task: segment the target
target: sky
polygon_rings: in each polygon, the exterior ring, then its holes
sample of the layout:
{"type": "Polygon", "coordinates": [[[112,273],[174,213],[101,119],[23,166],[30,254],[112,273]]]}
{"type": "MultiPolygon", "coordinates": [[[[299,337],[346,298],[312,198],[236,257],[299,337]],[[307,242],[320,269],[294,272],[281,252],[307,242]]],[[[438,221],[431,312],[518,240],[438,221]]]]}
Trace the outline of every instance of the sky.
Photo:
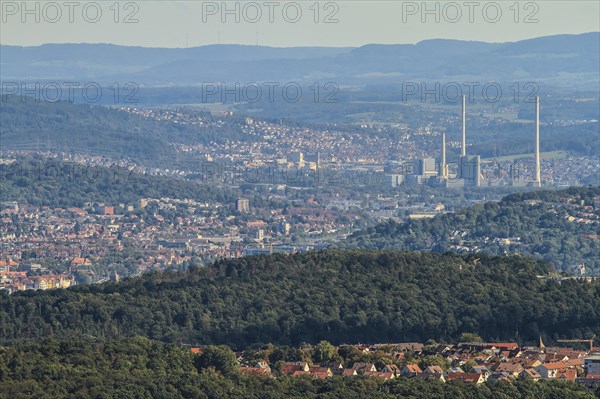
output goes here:
{"type": "Polygon", "coordinates": [[[281,47],[314,46],[337,47],[355,47],[372,43],[390,44],[397,43],[412,43],[435,38],[504,42],[558,34],[575,34],[600,30],[600,0],[489,1],[435,1],[363,0],[319,1],[313,0],[287,1],[147,1],[73,1],[69,0],[47,1],[12,1],[0,0],[0,44],[7,45],[35,46],[47,43],[110,43],[122,45],[152,47],[190,47],[214,44],[239,44],[281,47]]]}

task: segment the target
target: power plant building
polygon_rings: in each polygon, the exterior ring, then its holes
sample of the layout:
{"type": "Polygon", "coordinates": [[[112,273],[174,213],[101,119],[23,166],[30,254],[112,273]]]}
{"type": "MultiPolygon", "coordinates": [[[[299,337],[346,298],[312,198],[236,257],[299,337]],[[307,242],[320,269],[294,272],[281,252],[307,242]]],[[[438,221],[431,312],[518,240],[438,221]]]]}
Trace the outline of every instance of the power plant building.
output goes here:
{"type": "Polygon", "coordinates": [[[385,175],[384,182],[387,187],[397,187],[402,184],[413,185],[428,184],[440,187],[456,188],[465,187],[476,187],[496,185],[528,185],[541,186],[540,146],[540,104],[539,97],[536,97],[535,136],[535,156],[534,176],[532,180],[525,179],[516,163],[511,165],[509,173],[504,174],[498,170],[498,180],[485,182],[481,170],[482,161],[480,155],[467,155],[466,126],[466,97],[462,96],[462,126],[460,146],[460,155],[457,162],[448,163],[446,153],[446,133],[441,134],[441,158],[438,164],[434,158],[428,158],[406,161],[400,165],[400,169],[389,165],[384,169],[385,175]],[[450,169],[454,173],[450,177],[450,169]]]}

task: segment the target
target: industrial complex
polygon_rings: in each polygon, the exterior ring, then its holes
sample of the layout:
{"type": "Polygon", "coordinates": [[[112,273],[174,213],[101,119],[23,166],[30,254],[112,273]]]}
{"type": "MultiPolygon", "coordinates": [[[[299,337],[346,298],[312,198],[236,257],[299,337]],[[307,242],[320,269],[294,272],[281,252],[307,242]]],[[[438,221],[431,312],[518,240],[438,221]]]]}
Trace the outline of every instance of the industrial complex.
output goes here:
{"type": "Polygon", "coordinates": [[[475,187],[504,185],[541,187],[540,154],[540,97],[535,97],[535,151],[534,155],[535,161],[533,179],[523,179],[517,164],[510,168],[505,178],[501,178],[486,180],[481,172],[481,155],[467,155],[466,124],[466,97],[462,95],[462,136],[459,161],[453,164],[447,163],[446,150],[446,133],[441,134],[441,159],[437,162],[435,158],[427,158],[405,161],[398,165],[389,165],[385,170],[385,181],[388,186],[395,187],[402,185],[426,184],[433,186],[453,188],[470,186],[475,187]]]}

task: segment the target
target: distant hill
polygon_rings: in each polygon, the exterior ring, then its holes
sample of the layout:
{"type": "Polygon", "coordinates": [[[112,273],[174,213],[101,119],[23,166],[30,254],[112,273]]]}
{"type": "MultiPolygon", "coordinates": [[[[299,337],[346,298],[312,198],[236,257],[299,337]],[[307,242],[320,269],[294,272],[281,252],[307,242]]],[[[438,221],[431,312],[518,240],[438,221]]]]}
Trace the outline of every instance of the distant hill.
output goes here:
{"type": "Polygon", "coordinates": [[[474,248],[474,252],[500,255],[505,254],[516,254],[534,257],[551,263],[559,270],[567,270],[575,265],[584,264],[589,272],[600,273],[600,241],[597,236],[600,232],[600,224],[577,222],[577,218],[599,220],[600,209],[586,210],[581,205],[593,207],[595,197],[600,196],[600,187],[576,187],[555,192],[541,191],[509,195],[499,202],[489,202],[465,208],[452,213],[439,215],[432,219],[418,220],[409,220],[399,223],[390,220],[368,229],[356,232],[339,245],[344,248],[389,249],[444,252],[449,250],[463,252],[469,247],[474,248]],[[565,203],[567,198],[571,199],[570,204],[565,203]]]}
{"type": "Polygon", "coordinates": [[[352,48],[317,48],[313,47],[275,48],[260,46],[228,45],[212,45],[190,48],[151,48],[105,44],[46,44],[41,46],[27,47],[1,45],[0,52],[2,59],[1,79],[58,79],[79,78],[96,79],[123,73],[138,73],[155,68],[161,65],[171,65],[183,62],[245,63],[249,61],[281,59],[292,60],[332,57],[350,52],[352,48]]]}
{"type": "MultiPolygon", "coordinates": [[[[125,112],[118,109],[86,104],[77,105],[65,102],[49,102],[30,99],[23,101],[17,96],[6,96],[2,101],[2,112],[0,112],[0,137],[3,151],[12,150],[57,151],[110,157],[114,159],[130,159],[150,166],[180,165],[186,161],[185,157],[175,151],[171,144],[208,144],[212,142],[221,143],[229,139],[246,141],[253,139],[242,132],[237,120],[232,118],[217,127],[208,125],[201,126],[176,124],[170,121],[160,121],[125,112]]],[[[210,119],[210,114],[198,113],[210,119]]],[[[198,159],[190,159],[189,161],[201,161],[198,159]]]]}
{"type": "Polygon", "coordinates": [[[40,159],[32,158],[22,158],[9,165],[0,165],[0,201],[16,201],[22,204],[56,207],[83,207],[86,202],[102,202],[110,204],[133,204],[143,198],[188,198],[203,202],[211,202],[232,203],[236,197],[232,190],[206,183],[144,174],[119,167],[95,167],[56,160],[40,159]]]}
{"type": "Polygon", "coordinates": [[[70,289],[16,293],[9,296],[0,292],[1,342],[52,337],[75,337],[84,335],[106,340],[140,336],[171,342],[226,343],[238,348],[266,342],[297,345],[303,342],[314,343],[324,339],[336,344],[352,342],[425,342],[428,338],[454,340],[464,332],[475,332],[485,339],[498,340],[516,339],[534,342],[541,333],[553,337],[589,336],[600,333],[600,284],[570,280],[560,283],[535,277],[549,274],[549,266],[528,258],[394,252],[390,251],[323,251],[288,255],[260,256],[221,260],[210,266],[176,273],[153,273],[115,283],[74,287],[70,289]]]}
{"type": "Polygon", "coordinates": [[[490,43],[454,40],[428,40],[412,45],[368,45],[357,48],[274,48],[258,46],[216,45],[182,49],[128,47],[103,44],[56,44],[34,47],[0,46],[2,69],[0,76],[2,80],[18,80],[75,79],[108,83],[133,81],[141,85],[186,85],[207,82],[299,81],[312,83],[315,78],[328,79],[342,85],[357,85],[405,82],[412,79],[444,81],[473,81],[480,79],[491,81],[530,81],[558,83],[568,77],[570,84],[597,82],[600,63],[600,31],[577,35],[558,35],[506,43],[490,43]]]}

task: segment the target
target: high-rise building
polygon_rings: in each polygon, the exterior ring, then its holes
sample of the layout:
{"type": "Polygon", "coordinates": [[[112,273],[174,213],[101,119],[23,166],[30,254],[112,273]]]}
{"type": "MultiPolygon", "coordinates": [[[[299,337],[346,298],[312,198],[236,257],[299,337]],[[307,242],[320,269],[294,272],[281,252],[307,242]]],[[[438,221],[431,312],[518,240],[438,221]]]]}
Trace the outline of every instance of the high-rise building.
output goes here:
{"type": "Polygon", "coordinates": [[[246,213],[250,211],[249,204],[249,200],[244,198],[241,198],[236,200],[236,211],[246,213]]]}
{"type": "Polygon", "coordinates": [[[97,206],[96,212],[101,215],[113,215],[115,214],[114,207],[112,206],[99,206],[98,208],[97,206]]]}
{"type": "Polygon", "coordinates": [[[260,240],[264,239],[264,230],[262,229],[257,229],[253,231],[254,238],[258,240],[260,240]]]}
{"type": "Polygon", "coordinates": [[[290,233],[290,231],[291,225],[284,220],[280,220],[278,224],[277,229],[280,234],[288,236],[290,233]]]}

